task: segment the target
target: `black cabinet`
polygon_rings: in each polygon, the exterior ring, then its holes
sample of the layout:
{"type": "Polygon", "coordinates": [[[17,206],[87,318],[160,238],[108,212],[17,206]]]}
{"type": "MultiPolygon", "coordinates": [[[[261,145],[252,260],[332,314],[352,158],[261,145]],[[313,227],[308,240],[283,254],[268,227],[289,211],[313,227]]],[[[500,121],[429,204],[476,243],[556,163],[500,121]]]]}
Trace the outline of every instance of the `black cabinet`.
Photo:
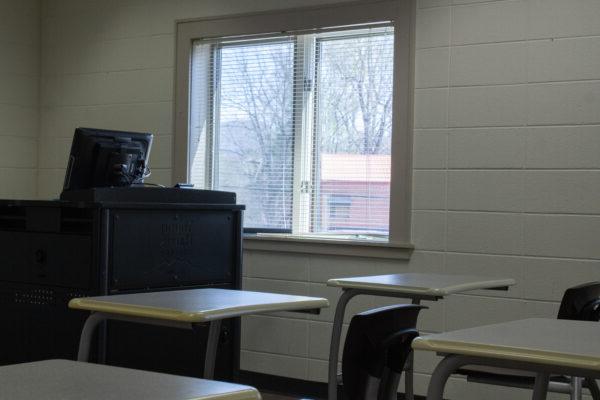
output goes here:
{"type": "MultiPolygon", "coordinates": [[[[119,201],[24,201],[0,200],[0,252],[3,261],[0,267],[0,310],[3,316],[3,327],[0,331],[0,365],[52,358],[76,359],[80,331],[88,313],[67,309],[70,298],[95,295],[205,287],[241,288],[241,248],[243,207],[229,197],[210,197],[211,203],[182,203],[180,195],[173,197],[179,202],[170,202],[168,195],[144,203],[138,196],[135,202],[119,201]]],[[[201,377],[203,365],[202,360],[208,330],[189,331],[116,322],[112,322],[99,331],[95,358],[110,364],[201,377]]],[[[229,379],[238,367],[239,343],[239,321],[223,323],[217,367],[215,371],[216,378],[229,379]]]]}

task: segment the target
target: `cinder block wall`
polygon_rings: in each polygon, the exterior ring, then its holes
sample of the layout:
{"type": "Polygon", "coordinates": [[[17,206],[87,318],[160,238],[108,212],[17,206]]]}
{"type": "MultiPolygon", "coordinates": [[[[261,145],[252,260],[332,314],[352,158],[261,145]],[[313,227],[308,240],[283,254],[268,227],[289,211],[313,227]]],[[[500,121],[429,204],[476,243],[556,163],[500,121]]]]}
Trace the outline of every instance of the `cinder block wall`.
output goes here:
{"type": "MultiPolygon", "coordinates": [[[[413,239],[416,249],[409,263],[377,259],[245,251],[244,288],[259,290],[327,296],[334,306],[339,293],[323,284],[329,277],[407,271],[438,271],[515,277],[519,283],[508,292],[480,292],[454,296],[434,304],[422,315],[420,328],[428,333],[532,316],[554,317],[564,288],[600,277],[600,0],[419,0],[417,13],[414,172],[413,239]]],[[[172,128],[174,23],[176,19],[318,4],[322,1],[162,0],[147,1],[49,0],[42,4],[41,124],[38,190],[41,198],[53,197],[60,191],[69,145],[75,125],[151,131],[158,137],[152,156],[155,182],[170,184],[172,128]]],[[[241,360],[243,369],[302,379],[325,381],[329,338],[333,308],[316,317],[286,314],[245,318],[241,360]]],[[[472,385],[457,377],[448,386],[447,397],[454,399],[528,399],[527,391],[472,385]]],[[[436,359],[431,354],[417,354],[417,392],[423,394],[436,359]]],[[[349,309],[353,311],[389,303],[383,300],[358,297],[349,309]]]]}
{"type": "Polygon", "coordinates": [[[152,175],[148,182],[171,185],[173,126],[172,120],[174,67],[175,21],[181,19],[240,13],[317,4],[322,1],[269,0],[265,1],[213,0],[124,0],[116,1],[88,0],[49,0],[42,3],[41,118],[39,139],[41,151],[40,156],[38,186],[40,198],[56,197],[61,189],[71,141],[75,127],[84,126],[114,129],[153,132],[155,136],[150,162],[152,175]]]}
{"type": "Polygon", "coordinates": [[[38,0],[0,0],[0,174],[0,198],[25,198],[32,199],[36,197],[37,153],[39,86],[40,67],[39,62],[40,47],[39,46],[40,12],[38,0]]]}

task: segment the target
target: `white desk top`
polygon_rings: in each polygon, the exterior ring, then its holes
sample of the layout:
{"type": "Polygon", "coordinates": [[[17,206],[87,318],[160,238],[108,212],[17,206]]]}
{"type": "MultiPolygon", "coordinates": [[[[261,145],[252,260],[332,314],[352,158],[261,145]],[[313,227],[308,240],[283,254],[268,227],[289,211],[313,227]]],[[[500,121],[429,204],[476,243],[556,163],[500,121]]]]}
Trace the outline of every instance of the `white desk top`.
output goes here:
{"type": "Polygon", "coordinates": [[[416,338],[412,345],[414,349],[434,351],[441,353],[466,355],[570,367],[600,371],[600,324],[596,322],[533,318],[431,335],[416,338]]]}
{"type": "Polygon", "coordinates": [[[305,310],[329,307],[328,299],[322,298],[236,290],[208,288],[209,289],[194,289],[174,291],[154,292],[81,298],[72,299],[69,303],[70,308],[140,317],[144,317],[168,320],[199,323],[251,314],[284,311],[305,310]]]}
{"type": "Polygon", "coordinates": [[[480,289],[489,289],[510,286],[515,284],[515,279],[508,279],[492,278],[479,276],[424,273],[402,273],[398,274],[382,275],[331,279],[327,281],[327,285],[340,288],[369,290],[399,294],[430,296],[442,297],[451,294],[480,289]]]}
{"type": "Polygon", "coordinates": [[[48,360],[0,367],[0,399],[23,400],[163,400],[260,400],[261,396],[256,389],[246,386],[221,382],[142,371],[102,365],[62,360],[48,360]]]}

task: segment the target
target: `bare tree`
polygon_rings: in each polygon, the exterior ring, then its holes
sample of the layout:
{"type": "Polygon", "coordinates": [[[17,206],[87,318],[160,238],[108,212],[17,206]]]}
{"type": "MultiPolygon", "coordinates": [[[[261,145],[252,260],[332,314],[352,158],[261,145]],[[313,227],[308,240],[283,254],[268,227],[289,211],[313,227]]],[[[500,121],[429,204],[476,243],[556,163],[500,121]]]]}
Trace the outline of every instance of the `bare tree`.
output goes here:
{"type": "MultiPolygon", "coordinates": [[[[261,207],[248,214],[253,225],[291,229],[294,138],[294,115],[299,116],[299,111],[294,108],[294,42],[270,42],[254,44],[236,45],[222,51],[221,60],[223,73],[220,88],[221,154],[230,157],[230,180],[237,181],[233,186],[244,187],[252,198],[251,204],[261,207]]],[[[318,121],[316,127],[319,151],[325,153],[390,154],[392,83],[390,64],[381,60],[382,54],[389,54],[393,46],[391,35],[378,37],[357,37],[322,41],[317,44],[318,63],[315,74],[318,121]]]]}
{"type": "Polygon", "coordinates": [[[322,150],[337,153],[343,152],[358,154],[390,154],[389,139],[391,133],[392,79],[391,63],[382,61],[382,57],[392,54],[393,41],[391,35],[376,35],[362,38],[338,39],[321,43],[318,83],[322,121],[320,135],[322,150]]]}
{"type": "Polygon", "coordinates": [[[221,135],[232,143],[230,152],[236,152],[241,163],[239,167],[245,176],[250,191],[257,197],[261,208],[259,225],[291,229],[292,173],[291,167],[293,154],[292,100],[293,94],[293,45],[289,43],[275,43],[273,44],[251,45],[231,51],[229,61],[236,68],[236,72],[230,75],[227,94],[222,94],[221,108],[227,112],[235,114],[237,118],[226,127],[222,127],[221,135]]]}

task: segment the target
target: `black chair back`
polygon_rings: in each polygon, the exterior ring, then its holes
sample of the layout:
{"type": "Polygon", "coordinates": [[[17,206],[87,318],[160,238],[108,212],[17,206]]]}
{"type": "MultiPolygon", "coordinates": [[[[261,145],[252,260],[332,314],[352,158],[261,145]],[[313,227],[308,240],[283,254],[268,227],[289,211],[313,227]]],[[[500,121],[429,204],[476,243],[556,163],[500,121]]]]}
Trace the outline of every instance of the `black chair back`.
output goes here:
{"type": "Polygon", "coordinates": [[[418,315],[420,310],[427,307],[418,305],[402,304],[371,310],[357,314],[352,318],[345,341],[342,362],[342,374],[344,398],[350,400],[379,400],[388,399],[391,393],[395,395],[403,368],[411,352],[411,344],[413,339],[418,336],[416,325],[418,315]]]}
{"type": "Polygon", "coordinates": [[[557,318],[562,319],[588,321],[600,321],[600,282],[590,282],[567,289],[564,294],[562,299],[557,318]]]}

